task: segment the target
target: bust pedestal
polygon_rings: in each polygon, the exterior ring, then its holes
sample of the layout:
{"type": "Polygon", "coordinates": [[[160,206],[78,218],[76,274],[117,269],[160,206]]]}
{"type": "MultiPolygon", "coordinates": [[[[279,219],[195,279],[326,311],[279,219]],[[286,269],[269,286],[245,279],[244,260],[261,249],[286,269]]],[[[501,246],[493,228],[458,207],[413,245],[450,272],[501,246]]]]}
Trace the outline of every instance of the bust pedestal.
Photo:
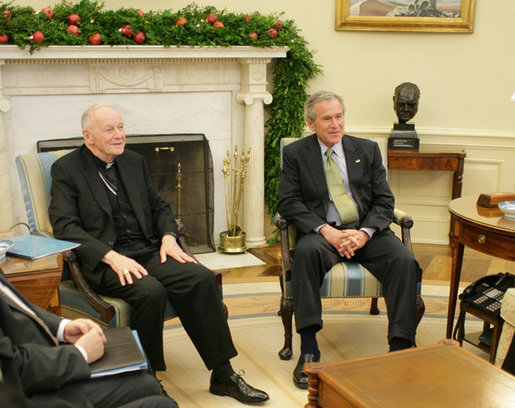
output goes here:
{"type": "Polygon", "coordinates": [[[388,139],[388,148],[393,149],[412,149],[419,150],[419,141],[418,136],[415,130],[415,124],[397,123],[392,130],[388,139]]]}

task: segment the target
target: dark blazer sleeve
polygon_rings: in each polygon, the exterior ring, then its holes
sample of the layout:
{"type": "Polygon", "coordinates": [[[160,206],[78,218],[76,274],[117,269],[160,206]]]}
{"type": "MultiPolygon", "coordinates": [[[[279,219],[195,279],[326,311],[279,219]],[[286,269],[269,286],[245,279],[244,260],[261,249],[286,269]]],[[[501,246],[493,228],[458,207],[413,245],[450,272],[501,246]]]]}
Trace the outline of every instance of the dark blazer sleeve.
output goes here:
{"type": "MultiPolygon", "coordinates": [[[[112,248],[116,235],[113,223],[111,222],[107,213],[99,204],[95,195],[95,191],[91,189],[86,176],[80,164],[83,159],[77,150],[60,159],[53,164],[51,171],[52,178],[51,197],[49,208],[49,215],[55,237],[82,244],[76,250],[81,260],[88,270],[92,270],[112,248]]],[[[107,206],[107,194],[105,197],[107,206]]]]}
{"type": "MultiPolygon", "coordinates": [[[[80,243],[80,247],[76,250],[90,280],[98,281],[99,276],[91,274],[107,252],[111,250],[116,240],[116,231],[106,190],[98,174],[98,170],[84,146],[57,160],[52,167],[51,201],[49,208],[49,215],[53,228],[54,235],[58,238],[80,243]]],[[[143,233],[151,243],[158,245],[165,232],[178,232],[175,217],[168,203],[161,198],[156,192],[144,159],[140,154],[127,150],[117,158],[117,166],[130,203],[143,233]]]]}
{"type": "Polygon", "coordinates": [[[394,202],[394,196],[388,184],[386,170],[383,165],[383,162],[379,147],[376,142],[371,140],[344,135],[344,148],[349,176],[350,186],[354,197],[358,205],[360,214],[359,227],[367,227],[374,228],[380,231],[389,227],[393,220],[394,202]]]}
{"type": "Polygon", "coordinates": [[[293,223],[305,234],[312,232],[314,228],[326,223],[326,216],[329,199],[325,179],[323,175],[322,163],[320,156],[320,148],[310,141],[301,139],[283,148],[282,163],[282,169],[278,192],[279,197],[277,210],[284,218],[293,223]],[[318,178],[316,173],[320,173],[318,178]]]}
{"type": "MultiPolygon", "coordinates": [[[[311,135],[284,147],[283,152],[282,172],[278,190],[279,194],[278,212],[290,222],[294,223],[304,235],[311,232],[315,228],[327,222],[326,218],[329,202],[329,195],[327,187],[321,154],[316,135],[311,135]]],[[[357,204],[359,216],[358,227],[369,227],[381,230],[388,228],[393,219],[394,198],[388,184],[379,148],[375,142],[368,140],[344,135],[344,149],[350,186],[355,200],[357,204]]]]}
{"type": "MultiPolygon", "coordinates": [[[[36,393],[55,390],[67,383],[87,379],[91,376],[89,367],[79,351],[72,345],[55,345],[49,335],[28,314],[7,301],[4,296],[0,294],[0,358],[2,362],[2,371],[5,381],[22,388],[26,394],[30,395],[36,393]]],[[[27,302],[25,302],[44,322],[55,336],[61,318],[27,302]]],[[[23,296],[10,286],[13,291],[24,301],[23,296]]]]}

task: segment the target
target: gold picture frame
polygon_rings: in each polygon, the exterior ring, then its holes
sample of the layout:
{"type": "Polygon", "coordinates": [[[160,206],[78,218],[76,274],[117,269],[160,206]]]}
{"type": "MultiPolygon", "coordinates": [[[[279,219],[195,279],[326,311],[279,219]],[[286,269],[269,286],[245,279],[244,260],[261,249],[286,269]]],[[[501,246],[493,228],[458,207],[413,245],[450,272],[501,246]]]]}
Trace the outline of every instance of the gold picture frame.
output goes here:
{"type": "Polygon", "coordinates": [[[384,0],[336,0],[336,30],[359,31],[396,31],[419,32],[444,32],[467,33],[473,32],[476,0],[448,0],[444,1],[432,0],[404,0],[393,2],[384,0]],[[387,13],[392,14],[387,17],[387,13]]]}

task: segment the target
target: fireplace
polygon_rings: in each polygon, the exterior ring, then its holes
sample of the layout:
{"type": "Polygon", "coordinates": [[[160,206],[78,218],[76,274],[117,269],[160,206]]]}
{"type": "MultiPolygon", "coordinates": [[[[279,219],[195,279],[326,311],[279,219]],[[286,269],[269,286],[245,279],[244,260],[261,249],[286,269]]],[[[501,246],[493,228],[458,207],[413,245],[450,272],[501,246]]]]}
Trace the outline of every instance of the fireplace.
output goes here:
{"type": "Polygon", "coordinates": [[[284,58],[288,49],[284,47],[270,48],[248,47],[169,47],[141,45],[135,46],[50,46],[31,53],[14,45],[3,45],[0,50],[0,230],[6,230],[14,223],[25,219],[14,159],[19,154],[36,152],[36,141],[81,135],[80,118],[85,108],[98,103],[112,105],[120,111],[128,133],[138,136],[193,133],[205,135],[212,156],[213,192],[213,231],[215,246],[220,233],[226,229],[224,182],[222,167],[227,151],[236,147],[251,151],[244,195],[240,209],[242,226],[247,234],[247,247],[265,245],[264,224],[264,105],[273,101],[267,81],[269,63],[275,58],[284,58]]]}
{"type": "MultiPolygon", "coordinates": [[[[204,134],[172,134],[170,135],[137,135],[127,136],[126,148],[137,152],[145,158],[156,190],[161,197],[170,204],[179,221],[183,222],[186,228],[186,238],[189,248],[194,254],[215,251],[215,245],[213,237],[214,219],[214,190],[213,163],[208,141],[204,134]]],[[[38,141],[37,148],[40,152],[74,148],[83,144],[83,138],[69,138],[38,141]]]]}

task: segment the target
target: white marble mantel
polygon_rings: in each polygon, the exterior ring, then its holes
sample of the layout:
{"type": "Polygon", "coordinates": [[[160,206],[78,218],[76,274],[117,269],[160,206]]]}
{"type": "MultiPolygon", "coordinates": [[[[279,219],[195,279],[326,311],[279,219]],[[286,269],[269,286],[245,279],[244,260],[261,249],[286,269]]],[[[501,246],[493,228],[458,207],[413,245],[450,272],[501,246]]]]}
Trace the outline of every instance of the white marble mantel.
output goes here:
{"type": "Polygon", "coordinates": [[[36,151],[37,140],[80,136],[80,116],[87,107],[95,103],[106,103],[117,107],[124,118],[128,134],[189,133],[204,133],[209,141],[213,157],[215,181],[215,241],[226,228],[222,165],[227,150],[252,148],[242,210],[242,226],[247,234],[247,246],[252,247],[264,244],[264,105],[272,102],[267,80],[267,66],[273,58],[285,58],[288,48],[228,47],[98,46],[50,46],[30,53],[13,45],[0,45],[0,231],[6,231],[14,222],[25,221],[25,215],[14,162],[16,155],[36,151]]]}

